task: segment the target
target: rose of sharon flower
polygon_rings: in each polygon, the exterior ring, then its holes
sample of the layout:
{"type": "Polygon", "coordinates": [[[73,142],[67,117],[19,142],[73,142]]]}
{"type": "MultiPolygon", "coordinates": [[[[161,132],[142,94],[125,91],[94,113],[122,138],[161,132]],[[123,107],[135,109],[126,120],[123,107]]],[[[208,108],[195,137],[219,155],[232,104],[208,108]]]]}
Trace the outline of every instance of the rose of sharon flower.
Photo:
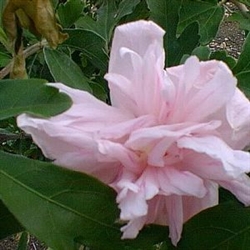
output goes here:
{"type": "Polygon", "coordinates": [[[250,169],[250,158],[249,153],[241,151],[250,141],[250,103],[244,95],[236,86],[236,80],[224,62],[215,61],[199,62],[196,57],[190,57],[184,65],[164,69],[163,30],[151,21],[138,21],[120,26],[115,31],[110,58],[109,71],[105,77],[109,84],[112,106],[107,105],[86,92],[70,88],[60,83],[50,84],[71,97],[73,101],[72,107],[64,113],[48,119],[40,119],[24,114],[18,117],[18,126],[31,135],[46,156],[61,166],[93,175],[116,190],[120,213],[120,219],[128,223],[121,228],[123,234],[122,238],[135,238],[142,227],[146,224],[154,223],[169,226],[171,240],[175,246],[180,239],[183,223],[202,210],[218,204],[218,185],[228,189],[245,205],[250,205],[250,179],[246,174],[250,169]]]}

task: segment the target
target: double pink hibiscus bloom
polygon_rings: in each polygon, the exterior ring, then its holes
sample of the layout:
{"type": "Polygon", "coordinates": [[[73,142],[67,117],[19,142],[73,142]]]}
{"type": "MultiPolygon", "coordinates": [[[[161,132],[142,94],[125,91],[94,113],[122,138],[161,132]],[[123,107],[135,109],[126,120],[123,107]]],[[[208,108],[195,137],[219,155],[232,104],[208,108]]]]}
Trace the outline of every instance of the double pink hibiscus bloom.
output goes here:
{"type": "Polygon", "coordinates": [[[236,86],[236,80],[224,62],[215,61],[199,62],[196,57],[191,57],[182,65],[164,69],[163,30],[151,21],[139,21],[117,27],[115,31],[110,58],[109,71],[105,77],[109,84],[112,106],[107,105],[86,92],[70,88],[60,83],[50,84],[71,97],[73,101],[72,107],[65,112],[49,119],[34,118],[25,114],[18,117],[18,126],[31,135],[46,156],[61,166],[93,175],[116,190],[120,213],[120,219],[128,223],[122,228],[123,238],[135,238],[140,230],[145,224],[154,223],[169,226],[171,239],[175,246],[180,239],[183,223],[202,210],[218,204],[218,185],[228,189],[245,205],[250,205],[250,179],[246,174],[250,169],[250,153],[241,151],[250,141],[250,103],[244,95],[236,86]]]}

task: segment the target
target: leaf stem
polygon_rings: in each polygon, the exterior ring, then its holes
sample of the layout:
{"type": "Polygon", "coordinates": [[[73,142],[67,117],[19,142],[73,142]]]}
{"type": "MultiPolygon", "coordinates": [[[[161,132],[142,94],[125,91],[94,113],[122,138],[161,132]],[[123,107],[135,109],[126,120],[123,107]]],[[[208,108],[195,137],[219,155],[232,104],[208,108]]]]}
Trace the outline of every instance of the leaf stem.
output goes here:
{"type": "MultiPolygon", "coordinates": [[[[36,53],[44,47],[48,45],[47,41],[45,40],[41,40],[43,41],[38,42],[24,50],[23,54],[25,59],[32,55],[36,53]]],[[[0,79],[2,79],[9,74],[12,66],[13,60],[7,65],[7,66],[0,71],[0,79]]]]}

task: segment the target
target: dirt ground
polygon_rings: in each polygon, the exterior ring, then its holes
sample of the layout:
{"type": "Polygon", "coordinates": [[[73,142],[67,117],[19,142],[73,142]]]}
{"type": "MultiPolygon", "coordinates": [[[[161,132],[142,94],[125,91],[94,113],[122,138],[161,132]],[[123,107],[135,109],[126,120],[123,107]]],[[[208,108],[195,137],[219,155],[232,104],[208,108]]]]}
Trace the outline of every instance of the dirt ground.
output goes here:
{"type": "MultiPolygon", "coordinates": [[[[226,49],[230,55],[231,55],[237,58],[239,55],[241,51],[244,40],[244,34],[243,32],[239,30],[238,25],[235,23],[230,22],[226,21],[226,17],[223,22],[215,40],[211,42],[210,47],[213,50],[221,50],[226,49]]],[[[13,236],[0,241],[0,250],[13,250],[17,249],[18,240],[18,236],[13,236]]],[[[47,249],[45,245],[39,242],[36,238],[32,237],[30,239],[29,246],[28,250],[45,250],[47,249]]],[[[225,14],[228,15],[228,12],[225,14]]],[[[231,5],[230,8],[232,7],[231,5]]]]}

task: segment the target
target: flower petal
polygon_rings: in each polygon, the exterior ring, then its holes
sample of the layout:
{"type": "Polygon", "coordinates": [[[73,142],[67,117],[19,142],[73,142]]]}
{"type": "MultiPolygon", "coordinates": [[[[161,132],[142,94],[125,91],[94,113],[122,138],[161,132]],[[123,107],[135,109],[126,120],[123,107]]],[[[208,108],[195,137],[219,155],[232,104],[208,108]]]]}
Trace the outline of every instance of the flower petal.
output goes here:
{"type": "Polygon", "coordinates": [[[249,101],[242,92],[238,89],[236,89],[235,93],[231,101],[229,102],[228,103],[226,111],[227,119],[233,131],[232,134],[231,138],[230,138],[234,145],[234,147],[241,149],[248,145],[250,145],[250,105],[249,101]]]}
{"type": "MultiPolygon", "coordinates": [[[[214,136],[206,136],[202,137],[184,137],[179,139],[177,143],[180,148],[192,149],[196,152],[207,155],[213,159],[218,160],[222,165],[227,176],[236,177],[243,173],[250,172],[250,154],[246,152],[236,150],[232,150],[229,146],[220,139],[214,136]]],[[[196,158],[200,158],[197,155],[196,158]]],[[[221,172],[221,178],[223,175],[221,172]]],[[[200,169],[203,171],[203,168],[200,169]]],[[[205,167],[205,162],[204,165],[205,167]]]]}
{"type": "Polygon", "coordinates": [[[119,26],[115,30],[112,46],[109,65],[109,73],[115,73],[123,76],[127,78],[127,79],[131,79],[131,67],[132,65],[130,60],[124,60],[124,53],[121,53],[121,49],[125,48],[136,53],[139,57],[143,58],[150,45],[156,42],[159,44],[155,52],[157,57],[162,57],[162,54],[164,54],[162,46],[163,42],[163,36],[165,32],[157,25],[155,23],[141,20],[137,22],[127,24],[119,26]],[[123,62],[122,67],[120,66],[123,62]]]}
{"type": "Polygon", "coordinates": [[[115,30],[110,59],[109,72],[105,77],[109,83],[110,93],[112,105],[119,108],[130,112],[136,116],[148,114],[154,114],[159,119],[160,119],[167,114],[166,104],[163,100],[163,91],[166,86],[164,84],[165,78],[165,74],[163,70],[164,64],[163,38],[164,32],[160,27],[149,21],[141,21],[124,25],[119,27],[115,30]],[[138,39],[140,39],[140,44],[133,42],[138,39]]]}

